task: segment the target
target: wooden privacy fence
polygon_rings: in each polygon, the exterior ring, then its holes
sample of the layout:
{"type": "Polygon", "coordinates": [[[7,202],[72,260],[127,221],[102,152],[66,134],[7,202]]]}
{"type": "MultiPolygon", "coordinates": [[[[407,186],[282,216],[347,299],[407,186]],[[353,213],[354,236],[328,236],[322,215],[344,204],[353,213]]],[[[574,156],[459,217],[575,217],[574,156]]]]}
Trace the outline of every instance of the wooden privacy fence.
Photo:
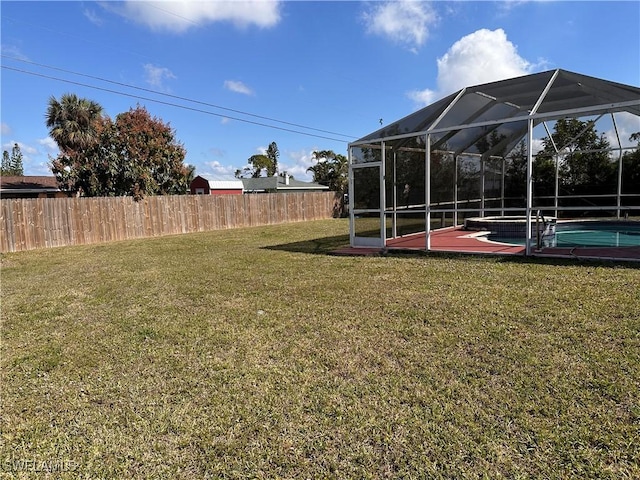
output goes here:
{"type": "Polygon", "coordinates": [[[53,247],[86,244],[242,227],[274,224],[331,218],[340,200],[334,192],[313,192],[309,193],[266,194],[153,196],[136,203],[132,197],[6,199],[1,199],[0,222],[0,252],[11,252],[53,247]]]}

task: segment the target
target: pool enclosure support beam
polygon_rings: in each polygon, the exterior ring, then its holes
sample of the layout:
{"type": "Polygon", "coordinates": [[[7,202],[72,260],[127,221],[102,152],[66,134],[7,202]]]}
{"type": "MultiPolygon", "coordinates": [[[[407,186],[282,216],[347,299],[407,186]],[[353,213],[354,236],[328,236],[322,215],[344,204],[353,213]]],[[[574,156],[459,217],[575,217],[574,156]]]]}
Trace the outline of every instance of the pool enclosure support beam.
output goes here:
{"type": "Polygon", "coordinates": [[[504,211],[505,205],[505,186],[506,164],[506,160],[504,156],[502,158],[501,187],[501,216],[505,215],[504,211]]]}
{"type": "Polygon", "coordinates": [[[559,185],[559,150],[550,131],[546,122],[542,123],[547,134],[547,138],[551,141],[552,146],[555,152],[554,157],[555,172],[554,179],[554,216],[558,217],[558,207],[559,185]]]}
{"type": "MultiPolygon", "coordinates": [[[[392,185],[393,189],[392,200],[393,204],[392,213],[392,238],[397,238],[397,207],[398,209],[397,200],[397,177],[396,173],[397,169],[397,153],[394,149],[393,154],[393,166],[392,185]]],[[[382,207],[386,212],[386,205],[382,207]]],[[[386,223],[386,217],[385,220],[386,223]]]]}
{"type": "Polygon", "coordinates": [[[616,123],[615,119],[615,115],[611,112],[611,117],[615,134],[618,141],[619,148],[618,169],[617,199],[617,218],[620,219],[621,217],[621,204],[622,192],[623,170],[623,152],[622,145],[616,123]]]}
{"type": "Polygon", "coordinates": [[[453,225],[456,226],[458,225],[458,155],[454,154],[454,221],[453,225]]]}
{"type": "Polygon", "coordinates": [[[380,196],[379,200],[380,204],[380,228],[381,244],[383,248],[386,247],[386,193],[385,182],[386,184],[386,150],[387,150],[385,140],[381,144],[382,150],[381,155],[380,176],[379,180],[380,196]]]}
{"type": "Polygon", "coordinates": [[[535,104],[532,108],[529,113],[527,135],[527,187],[526,216],[525,255],[531,255],[531,232],[533,208],[533,135],[534,123],[537,112],[560,72],[557,68],[548,82],[535,104]]]}
{"type": "Polygon", "coordinates": [[[481,194],[480,198],[481,202],[481,216],[484,217],[485,215],[485,158],[483,154],[480,159],[480,186],[481,194]]]}
{"type": "Polygon", "coordinates": [[[555,173],[554,196],[554,216],[556,217],[558,216],[559,198],[559,169],[560,165],[559,158],[559,154],[554,155],[555,161],[555,173]]]}
{"type": "Polygon", "coordinates": [[[354,186],[355,182],[353,154],[353,147],[351,145],[348,149],[348,154],[349,176],[348,180],[349,202],[349,215],[350,219],[349,223],[349,227],[350,245],[353,246],[355,245],[356,230],[355,221],[355,190],[354,186]]]}
{"type": "Polygon", "coordinates": [[[526,241],[525,248],[525,255],[531,255],[531,242],[532,234],[531,236],[532,218],[533,210],[532,206],[533,190],[533,126],[534,120],[530,118],[529,123],[527,137],[527,189],[526,212],[526,228],[525,237],[526,241]]]}
{"type": "Polygon", "coordinates": [[[430,156],[431,134],[426,134],[426,149],[425,156],[426,154],[425,177],[425,211],[425,248],[428,252],[431,248],[431,238],[430,234],[431,218],[431,184],[430,180],[431,176],[431,154],[430,156]]]}
{"type": "MultiPolygon", "coordinates": [[[[440,117],[431,127],[420,131],[358,141],[348,144],[354,147],[371,144],[383,141],[389,141],[429,134],[447,133],[453,129],[460,131],[464,129],[526,121],[532,118],[539,123],[549,121],[570,117],[576,117],[601,114],[603,111],[610,112],[626,111],[631,107],[640,108],[640,101],[638,100],[611,103],[563,110],[551,112],[537,113],[539,107],[551,86],[558,72],[556,72],[539,98],[536,104],[528,115],[492,120],[457,125],[453,127],[443,127],[437,128],[433,125],[440,121],[440,117]]],[[[442,116],[452,108],[453,103],[443,112],[442,116]]]]}

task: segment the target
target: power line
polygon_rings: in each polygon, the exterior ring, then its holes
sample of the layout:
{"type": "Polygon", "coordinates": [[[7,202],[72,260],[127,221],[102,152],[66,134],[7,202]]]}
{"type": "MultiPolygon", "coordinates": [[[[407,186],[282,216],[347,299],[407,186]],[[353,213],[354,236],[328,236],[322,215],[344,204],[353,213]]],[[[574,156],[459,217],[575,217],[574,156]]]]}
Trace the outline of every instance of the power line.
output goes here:
{"type": "Polygon", "coordinates": [[[200,26],[202,25],[198,22],[183,16],[177,14],[177,13],[161,8],[156,5],[149,3],[149,6],[163,12],[173,16],[179,18],[196,26],[200,26]]]}
{"type": "MultiPolygon", "coordinates": [[[[202,105],[251,117],[309,130],[327,134],[340,136],[355,140],[356,136],[343,134],[276,119],[213,104],[167,93],[153,90],[107,79],[100,77],[64,69],[2,54],[1,57],[61,72],[104,82],[116,85],[123,87],[146,92],[196,104],[202,105]]],[[[45,75],[21,70],[19,69],[6,67],[13,70],[54,79],[61,81],[68,81],[55,77],[49,77],[45,75]]],[[[212,114],[258,125],[267,126],[257,122],[253,122],[218,114],[210,113],[212,114]]],[[[107,91],[111,91],[110,90],[77,83],[76,84],[107,91]]],[[[135,98],[144,98],[126,94],[135,98]]],[[[270,126],[274,128],[282,129],[280,127],[270,126]]],[[[319,135],[318,138],[328,138],[319,135]]],[[[164,102],[158,101],[158,103],[166,103],[164,102]]],[[[75,83],[70,80],[69,83],[75,83]]],[[[287,131],[293,130],[281,129],[287,131]]],[[[296,131],[296,133],[305,133],[296,131]]],[[[312,136],[317,135],[306,134],[312,136]]]]}
{"type": "Polygon", "coordinates": [[[291,129],[235,117],[234,117],[174,103],[127,93],[105,88],[43,74],[7,66],[3,64],[1,67],[8,70],[53,80],[102,91],[114,94],[137,99],[156,103],[174,107],[196,112],[229,119],[236,120],[242,122],[297,134],[339,142],[345,142],[348,140],[334,138],[291,129]]]}

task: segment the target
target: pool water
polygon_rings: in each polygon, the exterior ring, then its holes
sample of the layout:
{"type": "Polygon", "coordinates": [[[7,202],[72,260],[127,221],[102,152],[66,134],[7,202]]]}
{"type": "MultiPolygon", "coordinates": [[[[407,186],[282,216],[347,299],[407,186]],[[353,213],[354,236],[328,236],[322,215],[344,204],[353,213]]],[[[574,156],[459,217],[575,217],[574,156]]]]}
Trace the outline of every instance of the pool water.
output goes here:
{"type": "MultiPolygon", "coordinates": [[[[640,246],[640,225],[627,222],[561,222],[556,225],[555,235],[543,237],[541,242],[543,247],[625,247],[640,246]]],[[[486,237],[491,241],[521,245],[525,245],[525,238],[507,238],[490,235],[486,237]]],[[[538,239],[532,238],[532,244],[536,245],[538,239]]]]}

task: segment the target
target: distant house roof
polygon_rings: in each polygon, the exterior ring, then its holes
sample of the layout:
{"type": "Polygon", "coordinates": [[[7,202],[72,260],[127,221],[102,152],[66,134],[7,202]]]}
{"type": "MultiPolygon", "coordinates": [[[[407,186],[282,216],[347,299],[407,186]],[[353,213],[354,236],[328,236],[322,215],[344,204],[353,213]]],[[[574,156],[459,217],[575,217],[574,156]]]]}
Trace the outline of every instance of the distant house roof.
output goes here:
{"type": "Polygon", "coordinates": [[[55,192],[60,192],[55,176],[0,176],[0,192],[5,193],[32,193],[55,192]]]}
{"type": "Polygon", "coordinates": [[[242,190],[244,186],[242,180],[208,180],[210,190],[227,190],[225,189],[234,190],[242,190]]]}
{"type": "Polygon", "coordinates": [[[291,177],[287,178],[280,176],[272,176],[270,177],[247,178],[241,179],[246,193],[279,192],[321,191],[328,191],[330,187],[312,182],[305,182],[297,180],[291,177]]]}

